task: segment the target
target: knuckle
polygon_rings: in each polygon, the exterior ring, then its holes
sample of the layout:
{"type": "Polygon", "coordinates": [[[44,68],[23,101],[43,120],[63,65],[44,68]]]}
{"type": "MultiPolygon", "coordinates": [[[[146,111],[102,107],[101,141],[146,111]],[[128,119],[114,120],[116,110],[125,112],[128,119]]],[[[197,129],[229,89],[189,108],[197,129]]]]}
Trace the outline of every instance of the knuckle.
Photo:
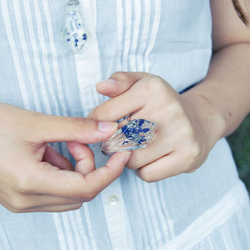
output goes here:
{"type": "Polygon", "coordinates": [[[192,144],[189,148],[189,157],[192,159],[196,160],[201,154],[201,149],[199,144],[197,143],[199,142],[196,142],[192,144]]]}
{"type": "Polygon", "coordinates": [[[143,84],[145,91],[156,92],[162,92],[163,88],[164,90],[166,85],[163,79],[158,76],[149,76],[145,78],[145,82],[143,82],[143,84]]]}
{"type": "Polygon", "coordinates": [[[85,130],[85,127],[88,127],[89,120],[85,119],[86,118],[76,117],[72,117],[71,119],[70,117],[70,122],[74,130],[78,132],[82,130],[84,128],[85,130]]]}
{"type": "Polygon", "coordinates": [[[135,163],[131,162],[128,162],[126,165],[127,168],[133,170],[139,169],[138,168],[138,167],[135,163]]]}
{"type": "Polygon", "coordinates": [[[155,84],[155,88],[159,88],[161,89],[166,86],[165,82],[161,77],[157,76],[149,76],[151,84],[152,84],[152,81],[154,86],[155,84]]]}
{"type": "Polygon", "coordinates": [[[82,195],[82,199],[85,201],[89,201],[93,200],[96,196],[97,195],[94,191],[90,190],[85,190],[83,194],[82,195]]]}
{"type": "Polygon", "coordinates": [[[92,192],[89,192],[86,196],[87,201],[92,201],[96,196],[97,195],[92,192]]]}
{"type": "Polygon", "coordinates": [[[97,128],[97,122],[93,120],[79,117],[74,117],[70,119],[71,125],[73,130],[79,139],[85,139],[80,136],[85,137],[86,134],[90,134],[93,129],[96,128],[97,128]]]}
{"type": "Polygon", "coordinates": [[[187,173],[194,173],[197,169],[197,167],[193,167],[191,168],[184,172],[187,173]]]}
{"type": "Polygon", "coordinates": [[[88,118],[95,120],[98,120],[96,121],[100,120],[100,113],[98,108],[93,109],[90,113],[89,112],[88,118]]]}
{"type": "Polygon", "coordinates": [[[140,160],[140,155],[137,155],[139,154],[133,152],[131,157],[127,163],[126,166],[129,169],[134,170],[141,169],[142,165],[141,158],[140,160]]]}
{"type": "Polygon", "coordinates": [[[188,148],[187,148],[183,158],[185,159],[185,169],[191,169],[192,167],[197,161],[198,160],[201,153],[198,145],[189,145],[188,148]]]}
{"type": "Polygon", "coordinates": [[[186,163],[184,168],[184,172],[187,173],[192,173],[196,171],[202,163],[203,162],[202,151],[202,150],[198,142],[196,142],[191,145],[190,144],[186,152],[185,157],[185,161],[186,163]]]}
{"type": "Polygon", "coordinates": [[[26,193],[30,193],[32,190],[32,177],[29,175],[22,175],[24,176],[19,176],[18,180],[17,178],[15,182],[16,190],[20,193],[24,194],[26,193]]]}
{"type": "Polygon", "coordinates": [[[146,168],[143,168],[137,171],[137,176],[145,182],[148,183],[152,183],[158,181],[156,177],[152,174],[148,173],[148,171],[146,171],[146,168]]]}
{"type": "Polygon", "coordinates": [[[20,195],[13,195],[9,201],[9,203],[10,209],[8,209],[14,213],[20,213],[24,211],[28,208],[27,200],[20,195]]]}
{"type": "Polygon", "coordinates": [[[175,111],[176,116],[183,119],[182,123],[183,122],[185,126],[182,127],[186,127],[188,135],[189,133],[190,135],[192,131],[191,129],[190,122],[187,117],[184,107],[178,102],[174,102],[172,107],[175,111]]]}

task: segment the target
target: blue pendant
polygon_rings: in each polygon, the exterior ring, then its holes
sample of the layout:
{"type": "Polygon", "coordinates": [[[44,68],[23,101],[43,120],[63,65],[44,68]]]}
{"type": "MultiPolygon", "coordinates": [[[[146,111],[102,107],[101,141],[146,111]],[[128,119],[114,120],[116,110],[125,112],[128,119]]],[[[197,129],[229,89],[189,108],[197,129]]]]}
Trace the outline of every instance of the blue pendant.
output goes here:
{"type": "Polygon", "coordinates": [[[143,119],[136,119],[129,121],[126,125],[121,128],[110,138],[102,142],[101,146],[101,150],[105,155],[110,156],[116,152],[134,150],[144,148],[150,143],[153,138],[155,132],[158,126],[154,123],[143,119]]]}
{"type": "Polygon", "coordinates": [[[61,40],[65,46],[70,52],[75,54],[78,53],[82,52],[82,51],[87,40],[88,39],[86,30],[83,24],[83,20],[80,9],[80,4],[78,0],[69,0],[65,12],[63,23],[61,30],[61,37],[60,35],[61,40]]]}

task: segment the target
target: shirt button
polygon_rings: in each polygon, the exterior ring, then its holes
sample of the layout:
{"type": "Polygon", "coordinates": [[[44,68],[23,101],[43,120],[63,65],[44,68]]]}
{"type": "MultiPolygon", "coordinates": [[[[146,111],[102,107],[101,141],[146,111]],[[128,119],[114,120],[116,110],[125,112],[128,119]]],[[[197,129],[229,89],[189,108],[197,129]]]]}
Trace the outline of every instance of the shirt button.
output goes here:
{"type": "Polygon", "coordinates": [[[113,206],[117,205],[118,201],[119,200],[117,196],[113,195],[111,195],[110,197],[109,195],[107,202],[108,200],[108,204],[111,206],[113,206]]]}

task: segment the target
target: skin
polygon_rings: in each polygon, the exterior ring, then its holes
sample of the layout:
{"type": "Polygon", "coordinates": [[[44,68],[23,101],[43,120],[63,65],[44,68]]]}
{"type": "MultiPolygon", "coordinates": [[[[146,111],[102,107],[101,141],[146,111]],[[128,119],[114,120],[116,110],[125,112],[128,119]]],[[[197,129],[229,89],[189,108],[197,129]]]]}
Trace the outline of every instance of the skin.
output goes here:
{"type": "MultiPolygon", "coordinates": [[[[249,94],[250,90],[250,29],[243,24],[237,16],[231,4],[226,0],[219,1],[211,0],[213,23],[213,45],[214,52],[207,77],[197,85],[183,94],[178,94],[163,78],[142,72],[118,72],[114,74],[106,81],[100,82],[97,86],[97,92],[112,98],[99,106],[90,113],[89,118],[97,120],[116,121],[127,115],[132,114],[131,119],[142,118],[155,122],[158,128],[153,140],[148,147],[137,151],[133,151],[127,166],[135,170],[137,175],[146,182],[154,182],[183,173],[189,173],[194,171],[202,165],[216,142],[221,138],[233,132],[249,112],[250,104],[249,94]]],[[[247,10],[247,6],[242,6],[247,10]]]]}
{"type": "Polygon", "coordinates": [[[111,122],[105,123],[99,123],[92,120],[81,118],[57,117],[29,111],[5,104],[0,104],[0,113],[4,115],[5,119],[1,121],[0,140],[0,203],[13,212],[56,212],[71,210],[81,207],[82,203],[91,200],[113,181],[120,176],[129,156],[129,152],[116,154],[109,160],[105,166],[96,170],[95,166],[93,153],[86,144],[99,142],[109,137],[116,131],[117,127],[116,123],[111,122]],[[72,164],[65,158],[48,145],[49,142],[57,142],[59,141],[67,141],[69,150],[77,162],[74,172],[72,164]]]}
{"type": "Polygon", "coordinates": [[[102,94],[113,98],[96,108],[90,115],[88,119],[50,116],[21,109],[10,105],[0,104],[1,123],[0,138],[0,203],[12,212],[57,212],[71,210],[81,207],[82,203],[91,200],[122,173],[124,166],[128,161],[128,167],[136,170],[139,177],[148,182],[156,181],[185,172],[191,172],[198,168],[205,160],[209,152],[218,139],[232,132],[240,123],[249,111],[250,99],[248,95],[250,88],[249,80],[250,76],[250,31],[239,20],[228,0],[211,0],[214,27],[213,32],[214,54],[208,75],[201,83],[183,95],[179,95],[164,79],[145,73],[116,73],[110,77],[114,80],[98,83],[97,90],[102,94]],[[105,166],[96,170],[93,153],[86,144],[99,142],[111,136],[117,128],[114,122],[129,113],[133,113],[132,118],[145,118],[157,123],[158,129],[153,141],[148,148],[132,152],[131,159],[129,152],[117,153],[110,158],[105,166]],[[49,142],[59,142],[67,141],[69,151],[77,161],[75,172],[70,162],[48,145],[49,142]],[[110,123],[101,124],[97,121],[110,121],[110,123]],[[129,104],[124,107],[123,102],[129,104]]]}

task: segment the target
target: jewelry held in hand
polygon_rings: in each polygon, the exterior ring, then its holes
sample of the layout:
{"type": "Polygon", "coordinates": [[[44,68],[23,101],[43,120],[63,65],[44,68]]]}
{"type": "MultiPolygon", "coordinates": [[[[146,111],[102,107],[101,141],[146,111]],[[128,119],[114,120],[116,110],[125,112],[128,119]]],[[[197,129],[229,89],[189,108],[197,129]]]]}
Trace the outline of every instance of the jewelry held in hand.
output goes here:
{"type": "Polygon", "coordinates": [[[83,49],[88,38],[86,30],[83,24],[83,20],[80,9],[80,2],[77,0],[69,0],[66,8],[65,11],[63,23],[61,30],[61,40],[67,49],[72,53],[76,54],[82,52],[83,49]]]}
{"type": "Polygon", "coordinates": [[[157,126],[155,123],[142,119],[137,119],[133,120],[129,120],[129,121],[126,125],[121,128],[110,138],[102,142],[101,146],[101,150],[104,155],[110,156],[116,152],[134,150],[144,148],[152,141],[154,135],[157,128],[157,126]]]}

